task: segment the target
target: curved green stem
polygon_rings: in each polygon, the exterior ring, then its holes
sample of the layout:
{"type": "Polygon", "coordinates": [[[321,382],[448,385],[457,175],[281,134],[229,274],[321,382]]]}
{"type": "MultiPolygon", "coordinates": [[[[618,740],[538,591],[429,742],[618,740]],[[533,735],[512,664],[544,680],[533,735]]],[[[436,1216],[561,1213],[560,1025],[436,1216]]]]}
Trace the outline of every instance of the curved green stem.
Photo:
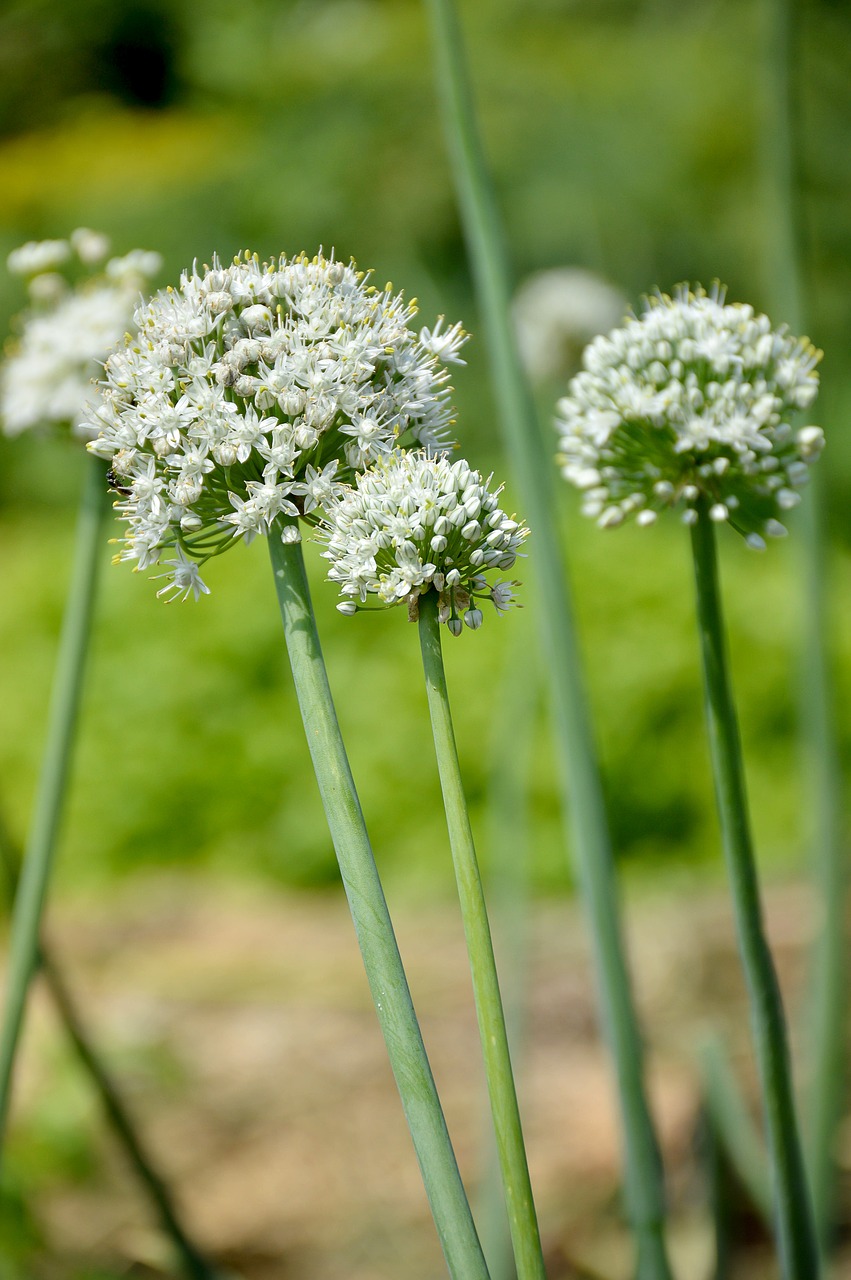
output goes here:
{"type": "MultiPolygon", "coordinates": [[[[94,1045],[61,973],[61,968],[42,939],[37,951],[37,965],[80,1061],[90,1076],[101,1099],[102,1106],[115,1135],[148,1193],[165,1231],[171,1238],[187,1280],[216,1280],[217,1273],[209,1265],[183,1229],[168,1187],[155,1169],[122,1096],[94,1045]]],[[[8,885],[10,901],[14,898],[21,857],[0,813],[0,862],[8,885]]]]}
{"type": "Polygon", "coordinates": [[[80,507],[71,580],[53,682],[46,743],[37,790],[33,820],[13,910],[5,1005],[0,1033],[0,1152],[3,1144],[9,1108],[14,1063],[24,1016],[28,986],[36,964],[40,923],[64,805],[85,668],[101,556],[103,524],[109,497],[105,476],[107,464],[90,455],[80,507]]]}
{"type": "Polygon", "coordinates": [[[551,688],[565,815],[570,827],[580,889],[588,917],[603,1029],[616,1069],[624,1141],[626,1209],[637,1244],[636,1280],[669,1280],[671,1273],[664,1241],[665,1194],[662,1166],[644,1083],[642,1041],[632,993],[621,928],[618,890],[599,770],[581,670],[580,656],[556,510],[553,464],[539,432],[536,412],[526,383],[510,321],[510,275],[499,214],[476,121],[460,29],[452,0],[427,0],[433,27],[438,87],[466,239],[489,350],[498,416],[524,509],[535,514],[533,560],[537,581],[542,637],[551,688]]]}
{"type": "Polygon", "coordinates": [[[725,636],[718,578],[714,527],[704,502],[691,532],[710,748],[722,838],[731,884],[740,952],[747,985],[773,1179],[776,1223],[782,1271],[785,1280],[817,1280],[820,1270],[813,1212],[795,1111],[788,1044],[780,990],[763,926],[757,874],[750,829],[739,732],[728,671],[725,636]]]}
{"type": "Polygon", "coordinates": [[[454,1280],[488,1280],[488,1273],[462,1183],[420,1031],[337,720],[318,637],[300,543],[283,543],[276,528],[268,538],[274,577],[294,683],[319,788],[358,939],[365,968],[449,1272],[454,1280]]]}
{"type": "Polygon", "coordinates": [[[178,1257],[182,1274],[189,1280],[217,1280],[218,1273],[206,1260],[187,1235],[178,1217],[169,1188],[154,1168],[150,1155],[145,1149],[123,1100],[114,1083],[92,1044],[58,968],[48,950],[41,944],[38,960],[45,981],[78,1057],[94,1082],[109,1122],[137,1175],[147,1192],[160,1219],[163,1229],[171,1239],[178,1257]]]}
{"type": "Polygon", "coordinates": [[[462,783],[443,663],[436,593],[432,590],[419,597],[419,632],[429,709],[469,959],[478,1021],[518,1280],[545,1280],[545,1270],[529,1174],[486,905],[462,783]]]}

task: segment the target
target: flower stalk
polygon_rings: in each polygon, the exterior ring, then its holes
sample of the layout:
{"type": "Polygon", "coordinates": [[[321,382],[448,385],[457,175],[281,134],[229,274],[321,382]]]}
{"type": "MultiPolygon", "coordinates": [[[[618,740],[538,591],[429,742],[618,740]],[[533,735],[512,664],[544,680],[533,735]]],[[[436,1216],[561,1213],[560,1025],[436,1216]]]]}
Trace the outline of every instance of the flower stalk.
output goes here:
{"type": "Polygon", "coordinates": [[[0,1031],[0,1153],[3,1145],[10,1102],[14,1064],[24,1017],[28,988],[37,962],[39,930],[65,802],[75,740],[101,557],[103,528],[109,500],[104,465],[98,458],[89,458],[79,512],[71,582],[63,622],[52,692],[47,735],[32,824],[12,915],[5,1003],[0,1031]]]}
{"type": "Polygon", "coordinates": [[[553,490],[552,466],[539,431],[534,405],[524,377],[510,321],[510,275],[500,218],[478,128],[457,14],[452,0],[427,0],[432,23],[439,97],[471,264],[489,350],[499,420],[524,508],[534,513],[536,562],[542,638],[552,689],[564,804],[576,857],[579,886],[589,921],[604,1034],[615,1064],[625,1151],[625,1187],[627,1212],[637,1244],[637,1280],[668,1280],[671,1275],[663,1237],[665,1198],[663,1172],[644,1082],[642,1040],[632,994],[621,925],[617,883],[594,741],[589,716],[553,490]]]}
{"type": "Polygon", "coordinates": [[[368,979],[450,1275],[456,1280],[488,1280],[488,1272],[458,1168],[413,1006],[402,963],[337,720],[312,609],[301,544],[297,541],[284,542],[274,532],[269,541],[274,578],[294,683],[314,767],[368,979]]]}
{"type": "Polygon", "coordinates": [[[806,1178],[793,1096],[791,1069],[782,1001],[774,966],[764,932],[755,859],[750,828],[739,731],[728,670],[725,634],[718,577],[715,532],[705,499],[698,505],[698,518],[691,528],[697,606],[710,748],[723,844],[731,883],[739,945],[748,991],[772,1171],[779,1253],[784,1280],[817,1280],[820,1269],[812,1205],[806,1178]]]}
{"type": "Polygon", "coordinates": [[[544,1280],[545,1269],[529,1173],[486,905],[462,783],[443,662],[438,612],[438,595],[433,589],[418,597],[419,632],[428,703],[472,977],[478,1021],[518,1280],[544,1280]]]}

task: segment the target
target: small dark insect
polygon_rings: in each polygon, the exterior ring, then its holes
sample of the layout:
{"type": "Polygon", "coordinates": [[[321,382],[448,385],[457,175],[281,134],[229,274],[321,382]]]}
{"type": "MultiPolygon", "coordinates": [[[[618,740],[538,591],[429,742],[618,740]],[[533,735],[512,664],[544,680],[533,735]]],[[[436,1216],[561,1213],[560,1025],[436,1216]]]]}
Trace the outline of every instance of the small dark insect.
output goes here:
{"type": "Polygon", "coordinates": [[[132,490],[122,485],[114,472],[111,468],[107,473],[106,480],[111,490],[123,496],[131,496],[132,490]]]}

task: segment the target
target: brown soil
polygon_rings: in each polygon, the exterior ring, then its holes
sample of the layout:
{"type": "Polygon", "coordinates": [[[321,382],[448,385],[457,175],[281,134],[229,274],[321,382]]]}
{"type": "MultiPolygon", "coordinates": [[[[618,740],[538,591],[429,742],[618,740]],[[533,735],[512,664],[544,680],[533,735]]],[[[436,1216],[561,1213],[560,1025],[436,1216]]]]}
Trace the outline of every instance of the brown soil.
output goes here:
{"type": "MultiPolygon", "coordinates": [[[[64,907],[51,918],[50,943],[196,1238],[209,1254],[248,1280],[434,1280],[445,1273],[342,896],[282,896],[267,888],[210,888],[172,879],[134,888],[109,905],[64,907]]],[[[530,924],[525,1023],[518,1073],[532,1175],[552,1280],[591,1273],[617,1280],[630,1276],[630,1248],[619,1201],[619,1146],[611,1075],[599,1041],[585,937],[575,905],[551,902],[535,907],[530,924]]],[[[671,1248],[681,1280],[703,1280],[713,1274],[713,1246],[698,1148],[699,1046],[712,1027],[726,1036],[738,1074],[753,1094],[747,1021],[726,896],[704,888],[630,902],[630,941],[639,1000],[650,1044],[648,1063],[654,1108],[662,1136],[672,1204],[671,1248]]],[[[460,924],[452,906],[401,907],[393,912],[421,1023],[465,1180],[475,1196],[486,1160],[486,1104],[460,924]]],[[[93,1110],[80,1121],[89,1125],[96,1158],[83,1177],[42,1178],[32,1208],[48,1243],[50,1276],[72,1274],[74,1265],[169,1267],[169,1252],[119,1148],[93,1110]]],[[[36,1126],[54,1087],[61,1035],[45,991],[40,986],[29,1026],[16,1107],[17,1142],[36,1126]]],[[[770,931],[789,1006],[799,1010],[811,911],[803,889],[789,885],[768,895],[770,931]]],[[[772,1277],[770,1254],[756,1216],[739,1212],[737,1278],[772,1277]]],[[[851,1119],[839,1159],[851,1168],[851,1119]]],[[[851,1254],[836,1275],[851,1276],[851,1254]]]]}

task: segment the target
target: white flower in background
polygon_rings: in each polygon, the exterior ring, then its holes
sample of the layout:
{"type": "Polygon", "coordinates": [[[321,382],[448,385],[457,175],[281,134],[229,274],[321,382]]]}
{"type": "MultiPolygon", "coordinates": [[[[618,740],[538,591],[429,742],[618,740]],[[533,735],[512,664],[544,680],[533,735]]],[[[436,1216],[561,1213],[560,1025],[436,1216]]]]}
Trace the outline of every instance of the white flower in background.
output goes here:
{"type": "Polygon", "coordinates": [[[115,505],[129,526],[124,547],[118,557],[145,569],[171,550],[172,596],[206,592],[196,568],[240,536],[248,541],[275,528],[286,541],[297,537],[291,522],[300,516],[315,524],[317,508],[327,503],[341,484],[407,438],[431,450],[443,448],[451,418],[445,361],[455,360],[464,336],[458,326],[417,335],[409,326],[416,310],[399,295],[376,289],[356,267],[322,257],[281,257],[264,264],[248,253],[225,268],[218,262],[183,274],[178,288],[162,291],[135,313],[139,334],[107,360],[100,402],[88,418],[100,433],[89,448],[111,462],[113,482],[123,499],[115,505]]]}
{"type": "Polygon", "coordinates": [[[417,597],[433,588],[439,595],[439,617],[454,635],[461,634],[462,622],[477,630],[484,618],[478,602],[490,600],[501,613],[513,604],[513,583],[490,581],[489,574],[511,569],[530,530],[499,508],[500,488],[491,492],[490,483],[464,461],[418,452],[395,451],[355,478],[355,485],[341,490],[327,508],[320,535],[328,544],[322,555],[332,563],[327,577],[340,585],[344,600],[337,608],[350,614],[373,593],[387,606],[407,601],[411,616],[416,616],[417,597]]]}
{"type": "Polygon", "coordinates": [[[38,242],[34,241],[28,242],[11,252],[7,260],[7,266],[10,273],[25,277],[33,276],[46,271],[50,271],[64,264],[70,259],[72,251],[71,244],[65,240],[46,240],[38,242]]]}
{"type": "Polygon", "coordinates": [[[716,286],[710,294],[681,286],[673,296],[650,297],[644,315],[628,318],[623,327],[593,341],[583,355],[583,371],[576,375],[558,406],[559,459],[564,477],[583,491],[583,511],[604,527],[616,526],[633,514],[640,525],[652,524],[661,510],[683,502],[685,523],[697,520],[696,503],[708,503],[711,519],[730,522],[754,547],[764,546],[763,535],[783,536],[782,516],[800,501],[799,490],[808,480],[808,467],[823,447],[823,433],[817,426],[793,427],[791,419],[811,406],[819,389],[815,367],[822,355],[805,339],[797,339],[746,304],[726,304],[723,290],[716,286]]]}
{"type": "Polygon", "coordinates": [[[108,254],[109,242],[102,234],[82,228],[72,233],[69,241],[50,241],[28,244],[9,255],[9,270],[27,276],[31,307],[15,322],[20,335],[11,345],[0,371],[0,420],[5,433],[13,436],[38,425],[67,425],[88,436],[93,433],[77,426],[96,395],[94,384],[106,356],[132,326],[133,311],[148,277],[156,273],[162,264],[158,253],[143,254],[133,269],[113,270],[115,261],[106,264],[106,274],[84,278],[73,287],[57,267],[74,268],[73,255],[87,268],[108,254]]]}
{"type": "Polygon", "coordinates": [[[622,320],[627,310],[627,300],[617,289],[593,273],[583,268],[563,267],[538,272],[527,278],[516,292],[512,306],[513,318],[522,360],[531,378],[539,383],[575,372],[583,348],[592,338],[607,331],[622,320]]]}

